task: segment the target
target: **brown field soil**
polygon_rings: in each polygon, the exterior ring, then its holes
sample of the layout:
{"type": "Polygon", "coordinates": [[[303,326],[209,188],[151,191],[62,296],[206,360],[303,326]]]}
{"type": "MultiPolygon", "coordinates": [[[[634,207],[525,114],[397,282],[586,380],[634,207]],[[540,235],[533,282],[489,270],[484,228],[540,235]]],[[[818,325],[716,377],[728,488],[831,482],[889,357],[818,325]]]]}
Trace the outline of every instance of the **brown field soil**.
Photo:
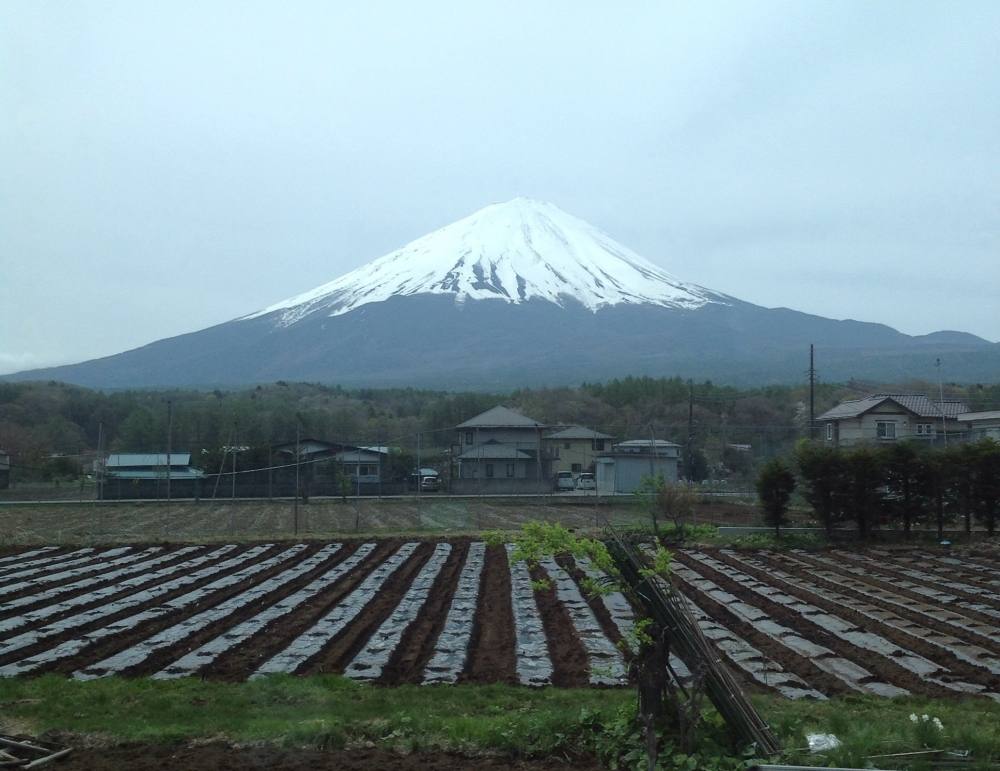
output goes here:
{"type": "Polygon", "coordinates": [[[321,769],[344,771],[378,771],[392,769],[403,771],[451,771],[455,769],[483,769],[491,771],[596,771],[603,767],[592,758],[518,760],[490,757],[470,757],[438,752],[423,752],[406,755],[366,748],[337,750],[277,748],[269,746],[235,747],[220,743],[191,746],[144,744],[131,744],[99,748],[78,748],[51,767],[67,771],[159,771],[166,768],[193,771],[313,771],[321,769]]]}
{"type": "MultiPolygon", "coordinates": [[[[933,603],[927,597],[892,584],[890,579],[904,569],[913,569],[912,560],[928,565],[928,573],[934,573],[931,550],[902,548],[893,550],[873,550],[870,555],[879,561],[866,566],[841,557],[841,565],[824,564],[817,557],[836,557],[836,552],[824,551],[814,553],[766,551],[729,553],[719,549],[677,552],[674,558],[746,605],[756,608],[800,637],[868,670],[872,679],[908,689],[912,694],[937,698],[961,698],[966,695],[906,669],[892,657],[859,646],[811,622],[786,603],[777,603],[755,592],[724,573],[692,558],[693,553],[705,554],[763,584],[780,589],[784,595],[847,622],[856,631],[873,634],[896,645],[902,651],[919,655],[945,670],[937,675],[938,681],[971,683],[1000,694],[1000,677],[989,670],[1000,666],[1000,625],[995,618],[986,626],[981,613],[949,603],[933,603]],[[895,625],[881,622],[859,611],[866,606],[892,612],[901,622],[895,625]],[[947,646],[968,644],[982,651],[978,665],[962,658],[947,646]],[[892,603],[870,594],[876,590],[889,590],[892,603]],[[933,617],[906,603],[919,603],[935,612],[933,617]],[[841,583],[846,578],[862,581],[856,589],[841,583]],[[849,571],[860,565],[867,568],[863,576],[849,571]],[[751,558],[759,567],[748,566],[742,558],[751,558]],[[791,576],[789,581],[775,576],[778,571],[791,576]],[[805,582],[814,589],[803,588],[797,581],[805,582]]],[[[781,665],[827,695],[851,693],[850,686],[827,672],[820,672],[813,661],[789,649],[758,624],[750,624],[717,598],[679,582],[683,592],[709,615],[781,665]]],[[[977,550],[977,564],[991,565],[1000,577],[1000,561],[987,550],[977,550]]],[[[748,686],[761,687],[737,671],[748,686]]],[[[922,585],[939,589],[931,579],[922,585]]],[[[963,581],[963,576],[952,574],[952,580],[963,581]]]]}
{"type": "MultiPolygon", "coordinates": [[[[14,546],[45,544],[140,543],[153,541],[192,542],[239,540],[289,539],[296,536],[292,501],[202,501],[158,502],[79,502],[0,505],[0,557],[14,546]]],[[[479,499],[428,495],[421,499],[382,499],[314,500],[299,506],[298,538],[360,537],[366,534],[453,534],[516,529],[528,521],[559,522],[571,528],[586,530],[609,523],[623,527],[647,521],[643,513],[628,496],[594,505],[586,496],[572,503],[560,498],[548,503],[537,498],[479,499]]],[[[695,522],[746,526],[762,524],[756,507],[731,501],[712,499],[697,506],[695,522]]]]}
{"type": "MultiPolygon", "coordinates": [[[[934,561],[936,556],[963,554],[918,548],[856,551],[732,551],[715,548],[677,551],[674,560],[715,585],[715,590],[677,581],[683,592],[710,617],[827,696],[854,691],[851,683],[817,665],[818,657],[797,652],[802,646],[783,643],[774,623],[792,631],[797,640],[824,647],[829,653],[869,672],[857,684],[887,683],[926,697],[964,697],[954,684],[974,684],[991,693],[1000,693],[1000,636],[996,588],[1000,565],[996,552],[984,548],[958,567],[934,561]],[[910,670],[913,655],[940,668],[929,678],[910,670]],[[813,622],[817,613],[843,621],[844,635],[813,622]],[[769,624],[747,621],[750,611],[767,615],[769,624]],[[752,589],[754,580],[776,591],[766,596],[752,589]],[[707,565],[699,554],[716,561],[707,565]],[[948,579],[950,590],[937,584],[948,579]],[[916,580],[924,570],[928,580],[916,580]]],[[[93,617],[104,605],[126,599],[178,574],[125,587],[95,571],[84,574],[90,584],[22,606],[4,609],[4,587],[13,585],[0,574],[0,623],[72,598],[73,604],[29,620],[1,637],[8,638],[54,625],[51,633],[18,649],[0,652],[0,667],[112,627],[116,629],[32,670],[69,674],[136,645],[163,630],[172,629],[274,577],[320,550],[322,545],[312,540],[300,553],[228,586],[217,586],[204,596],[158,614],[171,601],[287,550],[290,542],[270,544],[261,554],[155,596],[139,595],[133,605],[93,617]],[[142,611],[158,611],[137,623],[128,620],[142,611]],[[103,597],[87,600],[90,591],[102,591],[103,597]]],[[[233,639],[230,650],[204,665],[199,674],[207,679],[242,680],[321,620],[405,542],[402,538],[374,540],[374,550],[335,582],[252,635],[233,639]]],[[[516,682],[516,648],[511,607],[510,570],[504,548],[492,545],[487,551],[475,614],[470,614],[471,637],[462,682],[516,682]]],[[[433,540],[423,540],[385,581],[380,590],[296,670],[299,674],[343,671],[400,603],[433,549],[433,540]]],[[[420,681],[449,609],[470,539],[458,536],[426,600],[399,639],[378,682],[385,685],[420,681]]],[[[235,625],[283,601],[354,553],[362,542],[351,540],[300,575],[281,579],[253,599],[201,624],[122,672],[126,676],[150,676],[202,644],[224,636],[235,625]]],[[[554,685],[584,687],[588,682],[588,659],[566,610],[553,591],[538,580],[535,595],[552,660],[554,685]]],[[[80,579],[71,576],[9,593],[20,598],[54,590],[80,579]]],[[[614,642],[620,637],[598,599],[589,599],[605,635],[614,642]]],[[[46,553],[57,561],[39,565],[33,574],[43,578],[59,576],[65,551],[46,553]]],[[[209,569],[252,548],[245,544],[198,567],[209,569]]],[[[579,584],[582,575],[567,557],[559,560],[579,584]]],[[[772,688],[736,671],[752,688],[772,688]]],[[[90,555],[79,564],[88,567],[101,559],[90,555]]],[[[533,579],[544,579],[544,571],[534,568],[533,579]]],[[[16,560],[2,565],[16,573],[16,560]]],[[[175,565],[170,558],[156,567],[175,565]]]]}

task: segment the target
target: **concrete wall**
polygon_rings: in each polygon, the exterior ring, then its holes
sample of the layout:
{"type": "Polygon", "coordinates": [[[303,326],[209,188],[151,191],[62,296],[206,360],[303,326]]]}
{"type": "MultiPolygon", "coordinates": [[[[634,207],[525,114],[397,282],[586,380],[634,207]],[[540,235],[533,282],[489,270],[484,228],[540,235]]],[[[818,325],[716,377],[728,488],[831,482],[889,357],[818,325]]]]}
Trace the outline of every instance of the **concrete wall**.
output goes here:
{"type": "Polygon", "coordinates": [[[537,461],[493,459],[484,459],[482,460],[462,460],[459,464],[459,478],[465,480],[477,479],[481,477],[485,479],[490,479],[488,466],[492,466],[493,474],[492,479],[537,479],[537,461]],[[513,466],[513,476],[508,476],[508,466],[513,466]]]}
{"type": "Polygon", "coordinates": [[[532,494],[549,493],[553,490],[551,483],[546,480],[494,478],[495,479],[453,479],[450,488],[450,493],[460,495],[477,495],[532,494]]]}

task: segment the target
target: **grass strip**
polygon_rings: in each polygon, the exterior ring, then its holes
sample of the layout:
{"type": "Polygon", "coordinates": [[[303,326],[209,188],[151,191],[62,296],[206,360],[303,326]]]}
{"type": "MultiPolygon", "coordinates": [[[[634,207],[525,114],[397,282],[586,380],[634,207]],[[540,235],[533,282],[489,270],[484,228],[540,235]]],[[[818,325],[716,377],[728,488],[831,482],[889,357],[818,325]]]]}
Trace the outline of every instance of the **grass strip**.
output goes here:
{"type": "MultiPolygon", "coordinates": [[[[40,734],[66,732],[104,743],[175,743],[206,740],[336,749],[353,745],[403,752],[438,751],[516,756],[572,755],[616,740],[614,727],[634,704],[634,690],[535,688],[497,684],[376,687],[333,675],[306,677],[276,675],[249,682],[233,683],[186,678],[164,681],[112,677],[83,683],[49,674],[45,677],[0,679],[0,732],[40,734]]],[[[786,747],[780,762],[814,766],[864,767],[869,756],[932,749],[971,751],[970,770],[1000,762],[1000,704],[984,699],[885,698],[849,695],[821,702],[787,700],[773,695],[754,695],[753,701],[786,747]],[[843,744],[821,755],[807,752],[806,733],[833,733],[843,744]],[[934,727],[933,718],[940,720],[943,730],[934,727]]],[[[903,769],[928,768],[928,758],[883,761],[881,766],[903,769]]],[[[718,716],[709,712],[707,734],[723,735],[718,716]]]]}
{"type": "Polygon", "coordinates": [[[287,746],[339,748],[358,743],[402,751],[439,750],[473,753],[490,752],[515,755],[540,755],[574,749],[582,709],[611,719],[619,707],[635,700],[632,691],[623,690],[532,688],[504,685],[409,685],[390,688],[373,687],[332,674],[304,678],[277,674],[249,682],[230,683],[189,678],[163,681],[111,677],[83,683],[52,675],[35,678],[0,679],[0,729],[7,723],[38,735],[53,731],[92,735],[111,742],[175,742],[210,738],[240,743],[264,742],[287,746]]]}

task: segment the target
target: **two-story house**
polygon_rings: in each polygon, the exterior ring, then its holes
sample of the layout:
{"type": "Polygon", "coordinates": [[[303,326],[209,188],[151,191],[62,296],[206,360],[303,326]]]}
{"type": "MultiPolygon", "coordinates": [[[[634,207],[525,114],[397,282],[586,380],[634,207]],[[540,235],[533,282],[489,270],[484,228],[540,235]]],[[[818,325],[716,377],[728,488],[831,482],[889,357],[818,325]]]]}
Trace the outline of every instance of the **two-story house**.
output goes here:
{"type": "Polygon", "coordinates": [[[504,406],[496,406],[459,424],[456,428],[455,442],[452,447],[452,455],[456,467],[451,490],[457,493],[539,491],[544,488],[542,437],[545,427],[542,423],[504,406]]]}
{"type": "Polygon", "coordinates": [[[570,472],[576,475],[582,472],[593,472],[596,456],[609,450],[613,436],[578,425],[571,425],[547,434],[543,437],[545,456],[550,474],[554,475],[560,472],[570,472]]]}
{"type": "Polygon", "coordinates": [[[873,394],[863,398],[844,402],[817,417],[817,422],[821,427],[823,440],[835,446],[847,446],[867,442],[883,443],[904,439],[936,440],[946,433],[957,434],[965,428],[958,420],[958,415],[968,412],[968,406],[957,400],[935,401],[922,394],[873,394]]]}

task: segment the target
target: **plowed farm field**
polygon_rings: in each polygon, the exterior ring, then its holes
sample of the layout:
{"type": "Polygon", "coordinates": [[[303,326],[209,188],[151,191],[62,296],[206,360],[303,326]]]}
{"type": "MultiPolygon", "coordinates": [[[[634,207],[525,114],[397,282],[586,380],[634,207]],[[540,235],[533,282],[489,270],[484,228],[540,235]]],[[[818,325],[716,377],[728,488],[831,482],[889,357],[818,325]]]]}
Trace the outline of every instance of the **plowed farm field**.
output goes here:
{"type": "MultiPolygon", "coordinates": [[[[272,673],[308,674],[331,672],[379,684],[477,682],[570,686],[619,686],[627,684],[628,667],[618,643],[634,626],[633,610],[621,594],[587,597],[581,580],[601,576],[592,564],[567,558],[547,559],[534,569],[509,560],[510,549],[473,540],[425,541],[389,540],[99,548],[33,547],[0,556],[0,677],[55,672],[83,680],[112,675],[246,680],[272,673]]],[[[851,692],[881,695],[982,696],[997,699],[1000,687],[1000,566],[988,557],[961,557],[926,551],[736,551],[713,549],[676,551],[673,578],[721,657],[750,688],[814,700],[851,692]]],[[[679,676],[690,676],[687,666],[674,659],[679,676]]]]}

